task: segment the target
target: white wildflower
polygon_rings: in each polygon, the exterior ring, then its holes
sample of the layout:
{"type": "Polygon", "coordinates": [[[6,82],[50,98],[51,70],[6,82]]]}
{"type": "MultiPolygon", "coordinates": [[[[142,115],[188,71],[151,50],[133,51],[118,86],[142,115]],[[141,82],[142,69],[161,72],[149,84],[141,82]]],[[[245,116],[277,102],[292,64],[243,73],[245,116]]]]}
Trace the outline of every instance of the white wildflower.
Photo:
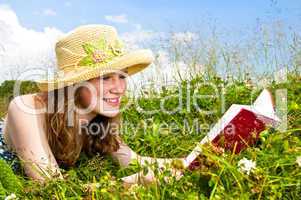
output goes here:
{"type": "Polygon", "coordinates": [[[296,158],[296,162],[300,168],[301,166],[301,156],[299,156],[296,158]]]}
{"type": "Polygon", "coordinates": [[[238,166],[240,171],[247,174],[248,176],[252,170],[256,168],[256,162],[251,160],[249,160],[244,157],[245,158],[241,159],[238,163],[238,166]]]}
{"type": "Polygon", "coordinates": [[[6,196],[5,200],[8,200],[17,199],[16,195],[13,193],[8,196],[6,196]]]}

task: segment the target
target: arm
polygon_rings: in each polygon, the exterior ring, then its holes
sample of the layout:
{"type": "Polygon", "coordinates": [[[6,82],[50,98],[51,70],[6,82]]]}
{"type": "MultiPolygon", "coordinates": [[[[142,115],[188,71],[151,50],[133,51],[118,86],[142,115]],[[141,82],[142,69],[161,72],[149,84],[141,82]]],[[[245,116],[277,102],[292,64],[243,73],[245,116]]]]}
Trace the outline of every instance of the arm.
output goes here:
{"type": "MultiPolygon", "coordinates": [[[[127,167],[132,161],[137,160],[140,165],[142,166],[146,166],[148,162],[148,164],[152,164],[156,162],[158,163],[160,167],[163,167],[165,165],[171,164],[172,161],[176,159],[168,158],[155,158],[146,156],[142,156],[133,151],[132,149],[121,140],[120,141],[120,147],[116,152],[112,152],[111,155],[114,159],[115,160],[119,163],[121,167],[127,167]]],[[[182,158],[179,160],[183,160],[182,158]]]]}
{"type": "Polygon", "coordinates": [[[46,178],[50,178],[53,176],[59,176],[59,178],[63,178],[61,173],[60,173],[58,165],[52,153],[48,144],[47,139],[42,126],[42,121],[43,114],[36,114],[29,113],[24,111],[24,106],[27,106],[34,105],[30,96],[18,96],[11,101],[8,108],[8,127],[7,125],[10,140],[12,143],[13,148],[24,165],[25,173],[31,178],[39,181],[44,182],[46,178]],[[36,116],[41,115],[40,118],[36,116]]]}
{"type": "MultiPolygon", "coordinates": [[[[120,166],[123,167],[127,167],[131,162],[132,161],[137,160],[140,165],[146,167],[147,163],[152,164],[156,162],[157,162],[161,170],[162,169],[166,169],[166,165],[170,165],[174,160],[179,160],[183,162],[185,162],[183,158],[178,159],[164,158],[156,158],[145,156],[141,156],[136,153],[127,145],[121,140],[120,143],[120,148],[115,152],[111,153],[112,157],[119,162],[120,166]]],[[[140,182],[151,182],[155,181],[154,172],[150,169],[149,169],[148,173],[144,176],[142,171],[127,177],[123,177],[123,181],[129,184],[132,184],[140,182]]],[[[179,175],[179,171],[174,171],[174,175],[178,176],[179,175]]]]}

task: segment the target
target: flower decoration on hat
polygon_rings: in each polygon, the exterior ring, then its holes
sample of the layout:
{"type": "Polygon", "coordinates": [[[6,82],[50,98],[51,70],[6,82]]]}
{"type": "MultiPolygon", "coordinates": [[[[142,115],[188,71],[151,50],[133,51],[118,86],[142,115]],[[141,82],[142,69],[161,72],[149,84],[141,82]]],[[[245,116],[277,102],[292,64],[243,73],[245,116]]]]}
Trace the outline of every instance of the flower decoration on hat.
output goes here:
{"type": "Polygon", "coordinates": [[[79,66],[98,66],[99,64],[103,64],[108,62],[115,58],[116,57],[123,55],[124,53],[123,45],[121,41],[117,39],[112,43],[108,44],[108,43],[104,37],[100,37],[99,41],[98,41],[94,43],[86,43],[82,45],[83,48],[86,54],[86,56],[81,59],[78,63],[79,66]]]}

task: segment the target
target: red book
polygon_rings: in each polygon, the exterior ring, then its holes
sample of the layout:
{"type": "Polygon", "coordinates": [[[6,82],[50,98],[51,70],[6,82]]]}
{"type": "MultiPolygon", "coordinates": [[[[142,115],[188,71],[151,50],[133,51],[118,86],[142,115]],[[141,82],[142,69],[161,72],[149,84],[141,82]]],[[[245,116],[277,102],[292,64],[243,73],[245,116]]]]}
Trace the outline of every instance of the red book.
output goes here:
{"type": "Polygon", "coordinates": [[[197,158],[201,153],[201,146],[206,143],[211,142],[216,146],[221,147],[227,150],[237,153],[249,146],[253,145],[259,137],[259,133],[264,130],[268,126],[275,126],[281,120],[275,115],[274,105],[271,94],[268,90],[264,89],[252,105],[243,105],[233,104],[225,113],[221,118],[186,158],[184,165],[191,170],[195,169],[199,164],[197,158]]]}

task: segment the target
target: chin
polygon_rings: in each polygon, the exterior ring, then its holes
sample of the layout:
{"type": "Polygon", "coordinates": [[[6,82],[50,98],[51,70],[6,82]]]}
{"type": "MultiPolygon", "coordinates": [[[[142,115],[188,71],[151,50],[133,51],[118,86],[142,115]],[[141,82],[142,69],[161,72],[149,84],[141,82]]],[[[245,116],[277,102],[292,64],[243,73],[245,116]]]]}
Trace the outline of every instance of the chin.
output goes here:
{"type": "Polygon", "coordinates": [[[116,116],[120,113],[119,109],[115,111],[111,110],[113,111],[109,111],[101,112],[100,114],[107,117],[111,117],[111,118],[116,116]]]}
{"type": "Polygon", "coordinates": [[[97,109],[93,111],[107,117],[111,117],[110,118],[117,116],[120,112],[120,107],[118,106],[114,107],[104,104],[104,102],[100,102],[100,104],[98,104],[97,109]]]}

